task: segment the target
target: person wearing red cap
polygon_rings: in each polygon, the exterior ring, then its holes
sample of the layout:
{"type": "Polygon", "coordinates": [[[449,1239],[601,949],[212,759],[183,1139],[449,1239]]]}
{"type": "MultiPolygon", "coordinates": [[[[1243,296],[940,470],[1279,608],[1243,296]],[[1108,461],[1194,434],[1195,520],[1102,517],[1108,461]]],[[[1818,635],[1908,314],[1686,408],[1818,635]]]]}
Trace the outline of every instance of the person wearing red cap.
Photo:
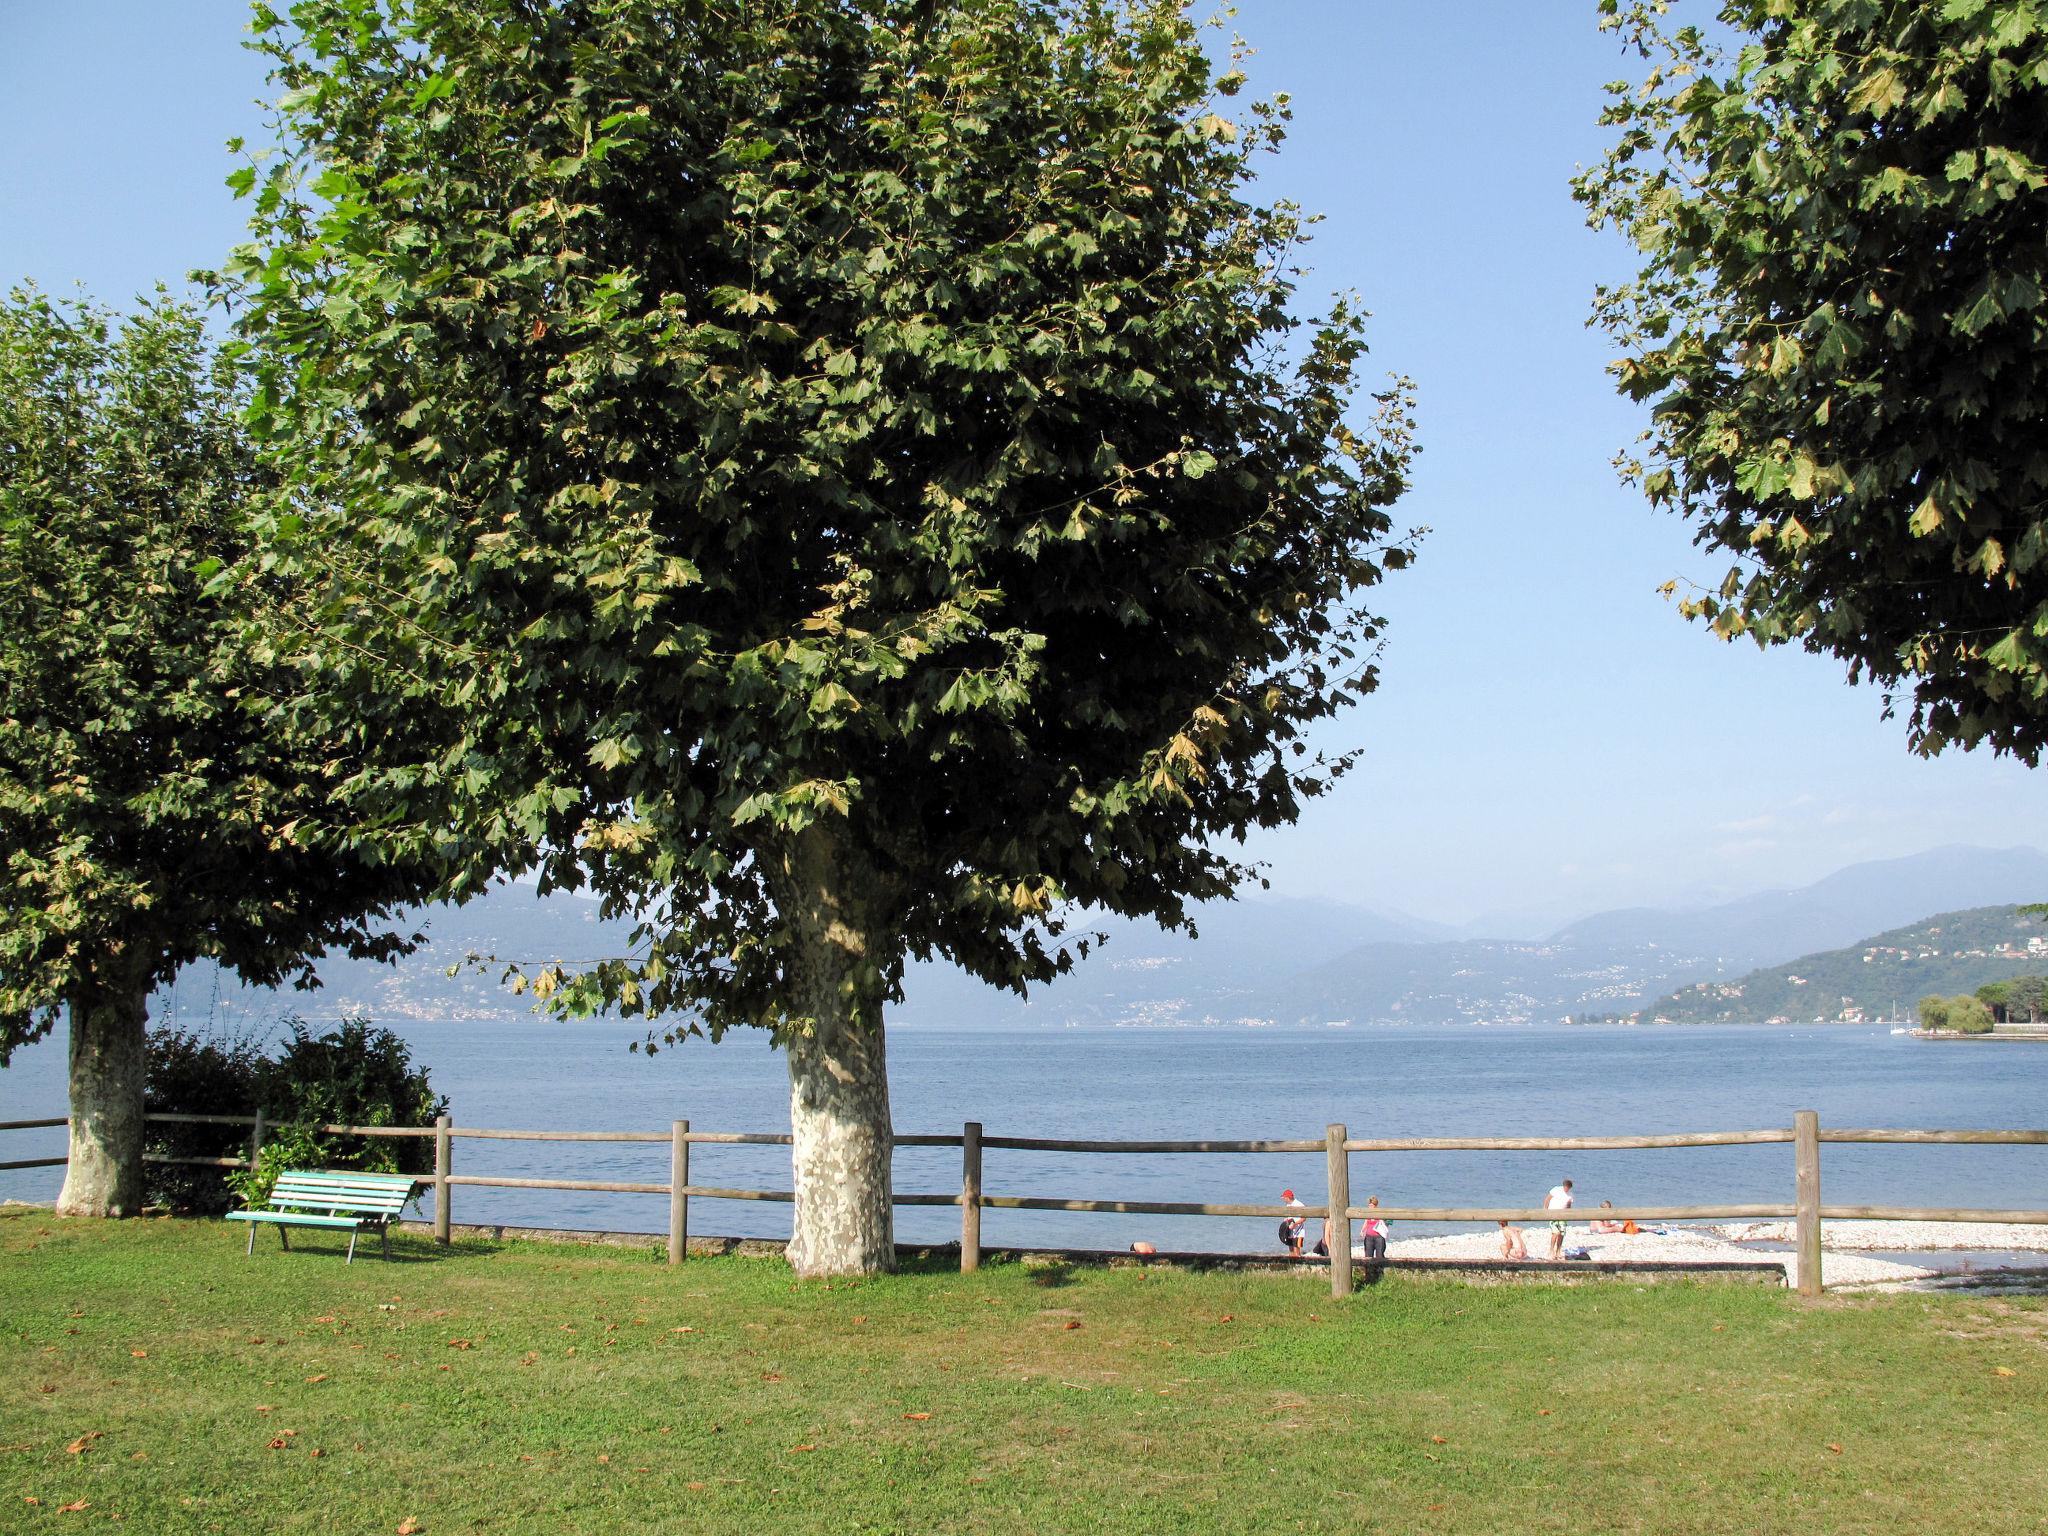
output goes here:
{"type": "MultiPolygon", "coordinates": [[[[1305,1226],[1305,1217],[1289,1217],[1282,1220],[1279,1226],[1278,1235],[1283,1244],[1287,1246],[1291,1256],[1302,1257],[1305,1226]]],[[[1281,1198],[1286,1205],[1306,1209],[1305,1204],[1297,1199],[1292,1189],[1285,1189],[1281,1198]]]]}

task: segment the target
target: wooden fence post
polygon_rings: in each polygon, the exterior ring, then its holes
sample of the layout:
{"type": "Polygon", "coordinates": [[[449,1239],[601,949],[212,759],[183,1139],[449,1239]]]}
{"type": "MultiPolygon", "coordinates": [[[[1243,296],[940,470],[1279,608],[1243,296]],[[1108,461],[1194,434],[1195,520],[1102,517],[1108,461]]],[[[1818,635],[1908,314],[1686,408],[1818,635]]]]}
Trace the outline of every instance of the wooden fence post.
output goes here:
{"type": "Polygon", "coordinates": [[[258,1167],[265,1134],[265,1113],[260,1107],[255,1114],[249,1146],[249,1166],[252,1171],[258,1167]]]}
{"type": "Polygon", "coordinates": [[[1799,1295],[1815,1298],[1823,1294],[1820,1161],[1817,1112],[1809,1110],[1796,1111],[1794,1124],[1796,1219],[1795,1229],[1799,1295]]]}
{"type": "Polygon", "coordinates": [[[1326,1129],[1326,1148],[1329,1220],[1326,1229],[1329,1235],[1330,1284],[1333,1297],[1349,1296],[1353,1289],[1351,1241],[1349,1155],[1345,1148],[1348,1135],[1345,1125],[1332,1123],[1326,1129]]]}
{"type": "Polygon", "coordinates": [[[982,1125],[978,1122],[966,1122],[963,1126],[962,1148],[963,1156],[960,1270],[964,1273],[975,1272],[979,1266],[981,1242],[982,1160],[982,1125]]]}
{"type": "Polygon", "coordinates": [[[450,1115],[444,1114],[437,1117],[435,1124],[435,1169],[434,1178],[436,1206],[434,1220],[434,1240],[445,1245],[451,1241],[450,1187],[451,1157],[450,1115]]]}
{"type": "Polygon", "coordinates": [[[678,1119],[672,1123],[669,1215],[668,1261],[672,1265],[680,1264],[686,1256],[688,1197],[684,1192],[689,1180],[689,1143],[686,1139],[690,1122],[678,1119]]]}

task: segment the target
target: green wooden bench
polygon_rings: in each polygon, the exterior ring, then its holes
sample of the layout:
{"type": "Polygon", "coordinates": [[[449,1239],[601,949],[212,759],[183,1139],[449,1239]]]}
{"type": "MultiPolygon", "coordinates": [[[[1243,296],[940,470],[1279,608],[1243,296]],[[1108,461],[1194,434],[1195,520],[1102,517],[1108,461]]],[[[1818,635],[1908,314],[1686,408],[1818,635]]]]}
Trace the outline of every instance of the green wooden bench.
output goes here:
{"type": "Polygon", "coordinates": [[[411,1176],[370,1173],[291,1170],[280,1173],[267,1206],[229,1212],[226,1219],[250,1223],[248,1253],[252,1256],[258,1223],[276,1224],[283,1248],[290,1248],[286,1229],[292,1226],[349,1230],[348,1263],[352,1262],[358,1235],[366,1228],[375,1228],[382,1238],[384,1258],[389,1259],[389,1229],[411,1197],[418,1181],[411,1176]]]}

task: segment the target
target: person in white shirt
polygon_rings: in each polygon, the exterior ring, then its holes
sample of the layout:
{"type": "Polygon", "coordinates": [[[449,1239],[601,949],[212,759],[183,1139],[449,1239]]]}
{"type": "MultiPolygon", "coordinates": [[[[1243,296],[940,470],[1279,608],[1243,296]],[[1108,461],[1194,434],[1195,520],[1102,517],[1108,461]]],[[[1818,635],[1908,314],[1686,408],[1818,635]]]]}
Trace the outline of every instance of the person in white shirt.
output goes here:
{"type": "MultiPolygon", "coordinates": [[[[1549,1191],[1545,1201],[1545,1209],[1555,1212],[1564,1212],[1573,1206],[1573,1181],[1567,1178],[1549,1191]]],[[[1566,1221],[1561,1215],[1550,1220],[1549,1258],[1554,1261],[1561,1259],[1566,1221]]]]}
{"type": "MultiPolygon", "coordinates": [[[[1306,1218],[1288,1217],[1281,1222],[1278,1231],[1279,1238],[1287,1246],[1291,1256],[1302,1257],[1306,1218]]],[[[1305,1203],[1297,1199],[1292,1189],[1283,1190],[1283,1203],[1288,1206],[1305,1209],[1305,1203]]]]}

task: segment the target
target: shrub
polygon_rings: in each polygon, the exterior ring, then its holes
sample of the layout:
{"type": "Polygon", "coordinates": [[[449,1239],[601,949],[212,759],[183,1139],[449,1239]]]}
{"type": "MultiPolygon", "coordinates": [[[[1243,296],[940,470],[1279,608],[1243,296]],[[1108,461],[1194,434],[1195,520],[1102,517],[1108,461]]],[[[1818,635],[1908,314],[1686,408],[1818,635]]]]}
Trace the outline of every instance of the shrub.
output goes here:
{"type": "Polygon", "coordinates": [[[1932,995],[1920,999],[1917,1008],[1922,1027],[1929,1030],[1940,1030],[1948,1026],[1951,1010],[1951,999],[1932,995]]]}
{"type": "MultiPolygon", "coordinates": [[[[273,1060],[252,1037],[216,1040],[174,1030],[158,1030],[150,1036],[149,1111],[247,1116],[261,1106],[266,1120],[265,1141],[256,1169],[230,1173],[152,1164],[151,1199],[172,1208],[217,1213],[228,1208],[231,1194],[253,1204],[267,1198],[280,1172],[289,1168],[338,1168],[418,1174],[432,1170],[432,1142],[425,1138],[379,1138],[322,1133],[313,1127],[329,1123],[368,1126],[427,1125],[446,1110],[446,1099],[433,1092],[427,1069],[415,1066],[403,1039],[360,1018],[343,1019],[335,1030],[315,1035],[302,1018],[285,1020],[286,1036],[273,1060]]],[[[183,1156],[245,1156],[249,1129],[231,1126],[152,1126],[152,1148],[183,1156]]]]}
{"type": "Polygon", "coordinates": [[[1990,1009],[1981,1000],[1971,996],[1959,996],[1949,1000],[1948,1028],[1958,1033],[1971,1034],[1988,1034],[1993,1030],[1994,1019],[1990,1009]]]}
{"type": "MultiPolygon", "coordinates": [[[[168,1028],[152,1031],[148,1039],[145,1090],[146,1112],[204,1115],[250,1115],[260,1105],[268,1067],[261,1040],[245,1035],[214,1037],[168,1028]]],[[[148,1204],[203,1214],[220,1214],[230,1206],[230,1194],[219,1168],[144,1162],[144,1193],[148,1204]]],[[[245,1157],[250,1129],[237,1125],[147,1123],[145,1154],[174,1157],[245,1157]]]]}

